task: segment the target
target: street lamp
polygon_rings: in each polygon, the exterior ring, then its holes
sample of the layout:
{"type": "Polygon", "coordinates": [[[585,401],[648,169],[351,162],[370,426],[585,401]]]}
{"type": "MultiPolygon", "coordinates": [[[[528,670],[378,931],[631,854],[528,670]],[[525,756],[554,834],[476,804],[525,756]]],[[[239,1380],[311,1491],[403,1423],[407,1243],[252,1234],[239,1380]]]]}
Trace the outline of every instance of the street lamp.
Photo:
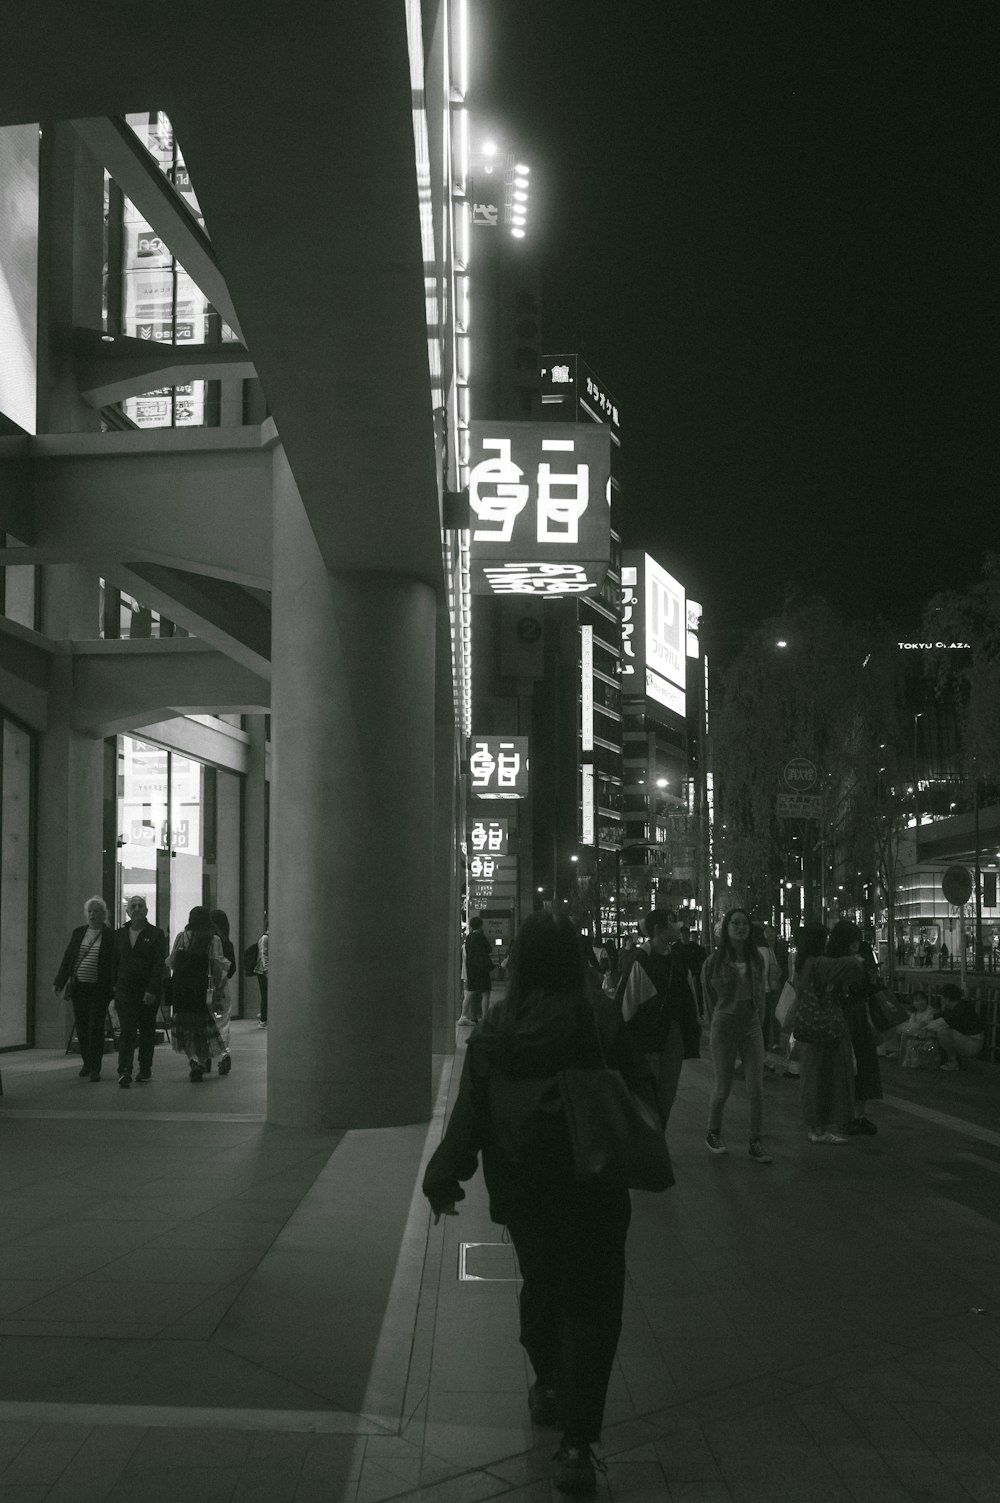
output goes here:
{"type": "Polygon", "coordinates": [[[916,844],[919,838],[920,817],[919,802],[919,780],[918,757],[917,726],[918,721],[923,717],[923,711],[913,715],[913,753],[914,775],[914,798],[915,820],[917,834],[915,838],[915,854],[918,855],[916,844]]]}

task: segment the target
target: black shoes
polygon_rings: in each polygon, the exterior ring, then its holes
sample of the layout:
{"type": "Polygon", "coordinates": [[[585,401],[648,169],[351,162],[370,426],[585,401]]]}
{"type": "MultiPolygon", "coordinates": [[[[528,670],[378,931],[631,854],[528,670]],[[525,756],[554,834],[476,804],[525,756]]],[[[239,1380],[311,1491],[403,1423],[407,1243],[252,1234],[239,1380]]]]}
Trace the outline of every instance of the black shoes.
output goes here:
{"type": "Polygon", "coordinates": [[[228,1053],[220,1059],[218,1066],[218,1075],[222,1077],[226,1076],[231,1071],[232,1065],[232,1058],[228,1053]]]}
{"type": "Polygon", "coordinates": [[[605,1469],[595,1458],[589,1445],[571,1443],[564,1439],[555,1455],[552,1479],[554,1487],[559,1491],[576,1496],[592,1495],[596,1489],[595,1466],[605,1469]]]}
{"type": "Polygon", "coordinates": [[[101,1070],[94,1070],[89,1073],[89,1078],[92,1083],[99,1083],[101,1079],[101,1070]]]}
{"type": "Polygon", "coordinates": [[[864,1116],[853,1119],[846,1124],[845,1129],[846,1133],[853,1135],[875,1135],[877,1132],[877,1127],[871,1120],[864,1116]]]}
{"type": "Polygon", "coordinates": [[[193,1062],[190,1066],[189,1080],[193,1083],[199,1083],[203,1081],[205,1071],[201,1065],[193,1062]]]}
{"type": "Polygon", "coordinates": [[[79,1078],[85,1078],[90,1076],[91,1072],[89,1065],[85,1064],[81,1068],[78,1073],[79,1078]]]}
{"type": "Polygon", "coordinates": [[[136,1077],[136,1083],[148,1083],[151,1079],[151,1070],[140,1068],[136,1077]]]}
{"type": "Polygon", "coordinates": [[[555,1428],[558,1424],[554,1390],[550,1387],[545,1386],[536,1381],[528,1390],[528,1403],[529,1413],[533,1424],[542,1428],[555,1428]]]}
{"type": "Polygon", "coordinates": [[[131,1085],[131,1074],[127,1071],[119,1072],[118,1079],[118,1084],[120,1089],[128,1089],[131,1085]]]}
{"type": "Polygon", "coordinates": [[[205,1064],[203,1068],[205,1073],[210,1073],[212,1066],[211,1056],[205,1064]]]}

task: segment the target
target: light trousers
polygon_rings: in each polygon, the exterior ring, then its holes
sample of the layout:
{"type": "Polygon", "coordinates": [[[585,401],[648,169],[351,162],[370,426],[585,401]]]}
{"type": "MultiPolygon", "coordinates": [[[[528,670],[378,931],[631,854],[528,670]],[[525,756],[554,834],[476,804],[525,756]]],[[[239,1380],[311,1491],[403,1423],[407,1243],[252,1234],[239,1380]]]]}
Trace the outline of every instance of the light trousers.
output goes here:
{"type": "Polygon", "coordinates": [[[711,1020],[710,1045],[715,1078],[713,1093],[710,1101],[708,1131],[717,1133],[721,1131],[724,1109],[732,1087],[737,1056],[743,1061],[750,1112],[749,1140],[761,1137],[763,1118],[763,1077],[764,1043],[759,1015],[752,1001],[737,1003],[731,1011],[716,1009],[711,1020]]]}

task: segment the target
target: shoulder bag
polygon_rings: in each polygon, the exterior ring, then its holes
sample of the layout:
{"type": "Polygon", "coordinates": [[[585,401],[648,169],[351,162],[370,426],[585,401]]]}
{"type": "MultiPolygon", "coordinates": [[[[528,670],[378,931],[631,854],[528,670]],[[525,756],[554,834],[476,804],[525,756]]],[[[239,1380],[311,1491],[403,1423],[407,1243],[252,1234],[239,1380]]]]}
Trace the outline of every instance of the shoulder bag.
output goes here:
{"type": "Polygon", "coordinates": [[[655,1111],[632,1093],[621,1074],[609,1067],[596,1023],[591,1014],[588,1025],[596,1046],[597,1062],[590,1068],[563,1069],[557,1077],[571,1144],[574,1174],[577,1182],[597,1181],[632,1189],[663,1191],[676,1183],[662,1125],[655,1111]]]}
{"type": "Polygon", "coordinates": [[[793,1029],[796,1040],[820,1047],[833,1047],[846,1036],[846,1025],[843,1010],[838,1001],[836,984],[825,988],[822,995],[816,990],[811,968],[809,973],[799,979],[793,1029]]]}
{"type": "Polygon", "coordinates": [[[869,1018],[873,1031],[877,1033],[885,1033],[905,1022],[909,1015],[908,1011],[891,992],[884,988],[879,988],[867,996],[867,1003],[869,1018]]]}

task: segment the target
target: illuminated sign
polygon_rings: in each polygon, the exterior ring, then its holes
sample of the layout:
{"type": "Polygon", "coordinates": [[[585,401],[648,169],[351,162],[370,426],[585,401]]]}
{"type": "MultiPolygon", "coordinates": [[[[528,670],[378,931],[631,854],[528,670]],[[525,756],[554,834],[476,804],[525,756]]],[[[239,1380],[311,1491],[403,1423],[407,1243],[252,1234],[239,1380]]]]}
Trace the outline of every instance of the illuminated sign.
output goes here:
{"type": "Polygon", "coordinates": [[[519,737],[471,736],[469,742],[470,793],[481,799],[519,799],[528,795],[528,737],[519,737]]]}
{"type": "Polygon", "coordinates": [[[622,635],[622,676],[626,681],[631,677],[634,685],[623,684],[624,693],[643,694],[684,717],[686,711],[687,612],[684,587],[649,555],[628,553],[622,571],[623,612],[622,635]]]}
{"type": "Polygon", "coordinates": [[[594,770],[593,765],[588,763],[582,767],[582,822],[581,844],[593,846],[596,842],[595,791],[594,770]]]}
{"type": "Polygon", "coordinates": [[[967,642],[947,642],[943,641],[929,642],[897,641],[897,649],[910,651],[917,650],[971,650],[971,644],[967,642]]]}
{"type": "Polygon", "coordinates": [[[600,588],[610,558],[610,442],[608,432],[594,424],[477,422],[471,425],[469,490],[471,517],[472,588],[478,592],[554,595],[580,593],[600,588]]]}
{"type": "Polygon", "coordinates": [[[581,726],[582,748],[583,752],[592,751],[594,746],[594,710],[593,687],[594,656],[593,637],[593,626],[584,624],[581,628],[581,726]]]}
{"type": "Polygon", "coordinates": [[[543,357],[540,374],[540,393],[542,405],[565,408],[575,420],[585,420],[608,425],[612,433],[612,440],[616,445],[620,444],[620,415],[618,403],[586,363],[576,354],[543,357]]]}
{"type": "Polygon", "coordinates": [[[468,844],[470,851],[477,855],[488,854],[494,856],[502,856],[508,854],[508,820],[502,819],[475,818],[469,828],[468,844]]]}
{"type": "Polygon", "coordinates": [[[703,607],[698,603],[688,598],[686,610],[686,628],[687,656],[695,658],[699,657],[699,635],[703,613],[703,607]]]}
{"type": "Polygon", "coordinates": [[[38,305],[39,130],[36,123],[0,126],[0,411],[30,435],[36,431],[37,347],[38,305]]]}

